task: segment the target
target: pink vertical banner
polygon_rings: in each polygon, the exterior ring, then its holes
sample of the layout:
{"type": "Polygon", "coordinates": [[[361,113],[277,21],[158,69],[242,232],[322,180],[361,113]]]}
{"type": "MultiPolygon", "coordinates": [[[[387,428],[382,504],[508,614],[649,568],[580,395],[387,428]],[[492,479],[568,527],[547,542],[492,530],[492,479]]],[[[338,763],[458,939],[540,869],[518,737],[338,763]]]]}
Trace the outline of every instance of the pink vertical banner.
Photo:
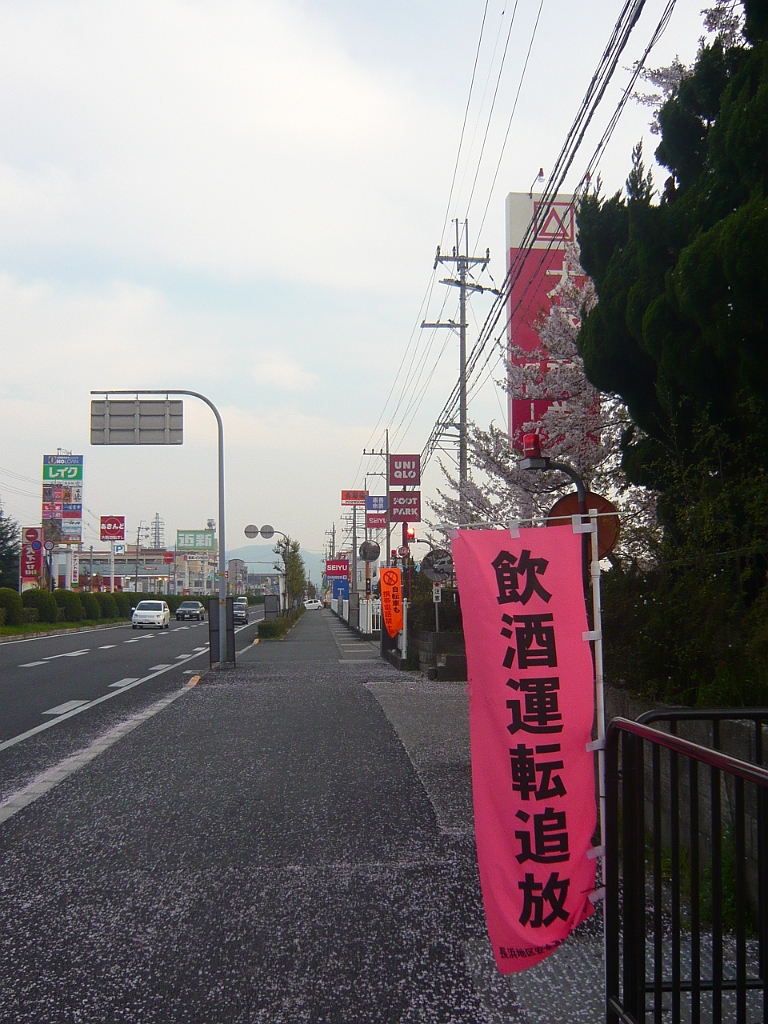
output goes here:
{"type": "Polygon", "coordinates": [[[589,643],[582,638],[588,628],[582,587],[581,538],[569,526],[520,530],[516,539],[506,530],[460,530],[452,546],[460,595],[468,664],[472,777],[477,854],[487,925],[498,969],[504,974],[523,970],[547,958],[594,909],[588,898],[595,885],[595,861],[587,858],[596,822],[594,756],[585,749],[591,738],[594,701],[593,667],[589,643]]]}

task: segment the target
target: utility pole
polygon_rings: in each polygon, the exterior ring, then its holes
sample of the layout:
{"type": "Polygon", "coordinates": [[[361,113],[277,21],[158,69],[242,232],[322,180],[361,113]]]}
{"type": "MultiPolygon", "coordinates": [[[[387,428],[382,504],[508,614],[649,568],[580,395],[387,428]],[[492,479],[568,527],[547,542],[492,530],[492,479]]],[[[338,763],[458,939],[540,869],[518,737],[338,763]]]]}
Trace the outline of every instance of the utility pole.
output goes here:
{"type": "Polygon", "coordinates": [[[422,322],[421,328],[443,328],[458,329],[460,342],[459,365],[459,501],[461,522],[465,522],[465,487],[467,479],[467,372],[466,333],[467,329],[466,300],[468,292],[491,292],[498,295],[498,289],[484,287],[467,280],[470,269],[475,265],[486,266],[490,260],[490,252],[487,248],[484,256],[468,256],[468,220],[463,221],[464,253],[461,252],[460,222],[457,218],[454,222],[456,233],[456,242],[451,255],[443,255],[438,245],[433,269],[437,268],[438,264],[454,264],[456,277],[441,279],[440,283],[459,288],[460,307],[458,324],[453,321],[432,323],[422,322]]]}
{"type": "Polygon", "coordinates": [[[376,456],[385,458],[386,505],[386,537],[385,566],[389,568],[390,562],[390,542],[391,522],[390,517],[391,513],[390,506],[390,462],[389,439],[388,427],[385,431],[385,448],[378,451],[368,451],[363,449],[363,456],[376,456]]]}

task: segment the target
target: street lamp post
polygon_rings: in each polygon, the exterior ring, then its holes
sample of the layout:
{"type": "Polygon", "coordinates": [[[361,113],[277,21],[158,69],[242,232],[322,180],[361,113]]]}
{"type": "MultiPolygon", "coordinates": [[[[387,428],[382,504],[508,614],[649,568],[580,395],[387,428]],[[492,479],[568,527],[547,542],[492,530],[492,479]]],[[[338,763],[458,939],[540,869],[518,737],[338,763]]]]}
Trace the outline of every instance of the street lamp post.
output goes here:
{"type": "MultiPolygon", "coordinates": [[[[286,549],[283,557],[284,565],[283,576],[284,580],[285,602],[287,605],[287,543],[289,539],[287,535],[275,529],[270,525],[266,525],[260,528],[254,525],[249,525],[244,530],[245,536],[249,539],[254,539],[260,535],[266,540],[271,540],[275,534],[281,535],[286,543],[286,549]]],[[[288,610],[284,607],[283,611],[288,610]]]]}
{"type": "Polygon", "coordinates": [[[132,389],[134,390],[91,391],[92,395],[162,395],[184,395],[200,399],[211,409],[216,419],[218,432],[218,502],[219,524],[219,578],[218,582],[219,626],[219,664],[222,668],[226,665],[227,655],[226,632],[226,601],[227,595],[225,529],[224,455],[224,440],[222,419],[215,405],[206,397],[198,392],[182,389],[132,389]]]}

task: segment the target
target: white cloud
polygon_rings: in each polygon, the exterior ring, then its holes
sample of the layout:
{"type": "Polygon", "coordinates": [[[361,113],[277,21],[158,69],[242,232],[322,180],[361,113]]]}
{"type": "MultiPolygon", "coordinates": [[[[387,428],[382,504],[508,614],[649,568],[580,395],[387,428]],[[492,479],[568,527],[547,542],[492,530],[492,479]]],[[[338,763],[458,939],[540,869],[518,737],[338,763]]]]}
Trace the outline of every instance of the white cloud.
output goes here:
{"type": "Polygon", "coordinates": [[[316,375],[307,371],[293,358],[267,353],[259,353],[253,358],[250,372],[254,382],[261,386],[267,386],[282,391],[310,391],[316,389],[319,379],[316,375]]]}
{"type": "Polygon", "coordinates": [[[285,1],[221,0],[215,4],[174,0],[52,3],[0,5],[0,88],[5,108],[0,117],[0,186],[7,181],[14,213],[0,224],[0,240],[91,245],[127,258],[136,256],[241,277],[270,273],[289,279],[360,286],[382,280],[381,251],[395,248],[417,218],[428,218],[434,166],[428,152],[446,124],[447,112],[403,86],[352,61],[319,23],[301,16],[285,1]]]}

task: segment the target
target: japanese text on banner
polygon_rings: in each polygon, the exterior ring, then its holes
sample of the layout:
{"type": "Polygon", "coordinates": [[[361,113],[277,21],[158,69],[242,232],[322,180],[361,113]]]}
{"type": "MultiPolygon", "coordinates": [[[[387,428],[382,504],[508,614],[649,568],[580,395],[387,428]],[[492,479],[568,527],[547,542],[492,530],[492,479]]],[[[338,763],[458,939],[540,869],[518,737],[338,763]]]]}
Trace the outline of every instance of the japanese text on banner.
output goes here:
{"type": "Polygon", "coordinates": [[[593,674],[590,648],[581,635],[588,628],[581,584],[581,538],[568,526],[520,531],[520,538],[512,539],[507,531],[460,531],[452,546],[461,600],[468,665],[473,792],[478,860],[488,929],[499,970],[506,974],[522,970],[549,956],[593,909],[588,897],[594,886],[594,861],[587,860],[596,818],[593,756],[586,751],[593,722],[593,674]]]}

